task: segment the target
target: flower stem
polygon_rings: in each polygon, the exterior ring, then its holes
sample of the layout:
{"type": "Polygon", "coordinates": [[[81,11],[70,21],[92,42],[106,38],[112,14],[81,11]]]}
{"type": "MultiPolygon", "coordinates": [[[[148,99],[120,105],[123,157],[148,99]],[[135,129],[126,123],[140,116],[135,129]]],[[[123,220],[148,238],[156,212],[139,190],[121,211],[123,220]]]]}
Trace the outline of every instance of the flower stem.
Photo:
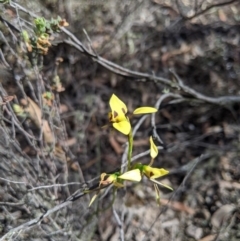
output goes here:
{"type": "Polygon", "coordinates": [[[132,129],[128,135],[128,172],[131,168],[131,162],[132,154],[133,144],[133,140],[132,129]]]}
{"type": "Polygon", "coordinates": [[[154,161],[154,159],[152,158],[148,166],[152,166],[152,165],[154,161]]]}

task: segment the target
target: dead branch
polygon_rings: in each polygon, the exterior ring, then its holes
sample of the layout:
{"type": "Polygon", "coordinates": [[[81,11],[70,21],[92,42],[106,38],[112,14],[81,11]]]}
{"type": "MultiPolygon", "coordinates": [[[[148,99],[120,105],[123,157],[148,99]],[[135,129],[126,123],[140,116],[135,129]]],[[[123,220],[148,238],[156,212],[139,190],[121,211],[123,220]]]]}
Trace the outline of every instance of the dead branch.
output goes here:
{"type": "Polygon", "coordinates": [[[114,63],[99,56],[91,52],[85,48],[81,41],[76,38],[71,32],[62,27],[63,32],[67,34],[67,36],[71,38],[71,40],[63,40],[63,42],[75,48],[84,54],[92,58],[96,62],[102,66],[115,74],[136,79],[153,81],[159,83],[166,85],[170,87],[178,90],[182,90],[184,93],[188,94],[192,97],[201,101],[216,105],[225,106],[229,106],[235,103],[240,103],[240,96],[232,96],[210,97],[200,93],[193,89],[183,84],[182,80],[181,80],[174,70],[169,70],[177,81],[177,83],[168,79],[153,75],[130,70],[114,63]]]}

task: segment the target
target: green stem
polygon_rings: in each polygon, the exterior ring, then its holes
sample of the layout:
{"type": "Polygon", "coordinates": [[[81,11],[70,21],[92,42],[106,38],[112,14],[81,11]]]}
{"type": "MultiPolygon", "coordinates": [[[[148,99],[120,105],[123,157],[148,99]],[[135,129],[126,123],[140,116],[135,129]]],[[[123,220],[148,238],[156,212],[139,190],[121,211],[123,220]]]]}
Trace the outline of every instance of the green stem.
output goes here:
{"type": "Polygon", "coordinates": [[[132,129],[128,135],[128,172],[131,168],[131,162],[132,154],[133,144],[133,140],[132,129]]]}

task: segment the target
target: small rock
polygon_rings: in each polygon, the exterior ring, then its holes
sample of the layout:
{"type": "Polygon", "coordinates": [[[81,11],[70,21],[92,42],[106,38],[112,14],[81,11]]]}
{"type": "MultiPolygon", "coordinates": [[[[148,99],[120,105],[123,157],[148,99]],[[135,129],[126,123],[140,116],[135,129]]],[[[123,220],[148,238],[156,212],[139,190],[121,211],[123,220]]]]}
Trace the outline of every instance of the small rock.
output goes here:
{"type": "Polygon", "coordinates": [[[186,232],[189,236],[194,238],[194,239],[198,240],[202,237],[203,233],[203,229],[199,227],[193,225],[189,225],[186,230],[186,232]]]}
{"type": "Polygon", "coordinates": [[[227,205],[224,205],[215,211],[213,215],[212,214],[211,223],[213,227],[214,228],[219,229],[222,225],[223,223],[227,221],[228,217],[229,218],[236,207],[234,205],[230,204],[225,204],[227,205]]]}

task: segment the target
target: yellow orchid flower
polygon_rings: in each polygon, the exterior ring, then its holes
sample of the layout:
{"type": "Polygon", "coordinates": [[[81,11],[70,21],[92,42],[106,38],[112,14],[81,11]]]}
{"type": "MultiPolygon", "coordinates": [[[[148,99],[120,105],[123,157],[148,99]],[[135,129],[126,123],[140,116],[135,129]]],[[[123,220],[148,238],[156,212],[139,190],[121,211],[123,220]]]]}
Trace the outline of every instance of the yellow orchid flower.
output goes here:
{"type": "MultiPolygon", "coordinates": [[[[112,94],[109,103],[111,110],[111,111],[109,114],[109,120],[112,124],[113,122],[113,127],[125,135],[127,135],[130,133],[131,129],[131,125],[127,116],[126,115],[128,110],[124,102],[119,99],[115,94],[112,94]]],[[[141,114],[146,114],[153,113],[157,112],[157,109],[152,107],[139,107],[141,108],[137,108],[133,113],[134,115],[141,114]]]]}
{"type": "Polygon", "coordinates": [[[160,191],[158,185],[160,185],[172,191],[174,190],[169,186],[160,182],[155,180],[155,179],[163,176],[168,174],[170,172],[162,168],[154,168],[147,165],[143,165],[142,169],[143,171],[143,173],[150,181],[154,183],[154,185],[156,196],[156,200],[159,206],[160,204],[160,191]]]}
{"type": "Polygon", "coordinates": [[[109,121],[113,123],[113,127],[122,133],[126,135],[127,135],[130,133],[131,127],[130,123],[127,117],[126,116],[127,112],[127,108],[125,104],[115,95],[113,94],[110,99],[109,103],[110,105],[111,111],[109,114],[109,121]]]}
{"type": "Polygon", "coordinates": [[[142,178],[141,173],[139,169],[133,169],[135,170],[131,170],[122,174],[118,174],[120,173],[118,172],[111,174],[102,173],[100,179],[98,191],[92,198],[90,201],[89,206],[90,207],[95,200],[99,194],[101,185],[108,185],[113,184],[115,187],[120,188],[124,187],[123,182],[123,180],[126,180],[138,182],[141,181],[142,178]],[[107,179],[104,178],[108,175],[107,179]]]}
{"type": "Polygon", "coordinates": [[[123,184],[123,180],[133,181],[137,182],[141,181],[141,174],[139,169],[135,169],[126,172],[122,174],[118,173],[110,174],[108,178],[105,180],[103,180],[106,175],[109,175],[105,173],[104,172],[101,176],[102,180],[100,181],[100,185],[102,184],[106,185],[112,183],[114,186],[119,187],[119,188],[124,186],[123,184]]]}
{"type": "Polygon", "coordinates": [[[155,179],[166,175],[170,172],[169,171],[163,168],[155,168],[148,165],[143,165],[140,163],[135,164],[135,165],[133,170],[138,169],[139,169],[141,173],[145,175],[149,180],[165,187],[171,190],[173,190],[172,188],[167,185],[161,183],[155,180],[155,179]]]}
{"type": "Polygon", "coordinates": [[[119,175],[118,173],[109,174],[105,173],[102,173],[100,177],[99,188],[97,188],[98,192],[96,194],[95,193],[91,199],[88,207],[90,207],[96,199],[100,192],[102,184],[104,186],[112,184],[115,184],[113,185],[119,188],[123,187],[125,186],[121,183],[116,181],[118,180],[117,179],[119,175]],[[106,180],[105,177],[107,176],[108,176],[106,180]]]}
{"type": "Polygon", "coordinates": [[[108,185],[113,183],[116,182],[118,175],[118,173],[109,174],[105,173],[102,173],[100,177],[100,179],[99,186],[104,185],[108,185]],[[107,176],[108,176],[106,180],[105,177],[107,176]]]}
{"type": "Polygon", "coordinates": [[[154,185],[156,196],[157,203],[160,204],[160,191],[158,187],[158,185],[160,185],[171,190],[174,190],[169,186],[167,185],[155,180],[155,179],[166,175],[170,172],[162,168],[154,168],[148,165],[143,165],[139,163],[137,163],[134,167],[135,169],[139,169],[141,173],[147,177],[150,181],[154,183],[154,185]]]}

